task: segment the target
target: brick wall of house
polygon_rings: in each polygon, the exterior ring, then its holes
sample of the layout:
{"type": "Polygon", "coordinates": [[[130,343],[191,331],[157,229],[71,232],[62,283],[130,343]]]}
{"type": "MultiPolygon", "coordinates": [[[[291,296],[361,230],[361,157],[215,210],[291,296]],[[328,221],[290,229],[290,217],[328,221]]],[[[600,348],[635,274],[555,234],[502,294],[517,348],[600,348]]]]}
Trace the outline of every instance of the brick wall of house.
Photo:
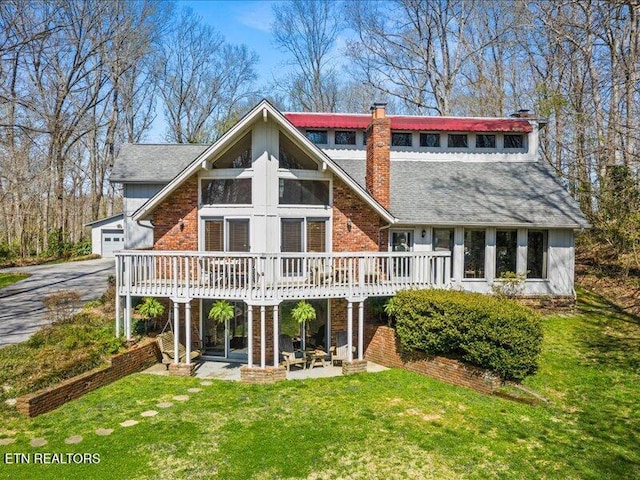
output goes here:
{"type": "Polygon", "coordinates": [[[196,175],[186,181],[154,210],[154,250],[198,250],[198,179],[196,175]],[[180,219],[184,221],[180,227],[180,219]]]}
{"type": "Polygon", "coordinates": [[[390,204],[390,157],[391,135],[391,123],[390,118],[386,117],[384,105],[378,105],[373,108],[373,113],[371,123],[367,130],[366,176],[365,179],[366,188],[379,203],[389,210],[390,204]]]}
{"type": "Polygon", "coordinates": [[[16,404],[18,410],[29,417],[33,417],[54,410],[67,402],[78,398],[100,387],[107,385],[128,375],[148,368],[160,360],[159,351],[155,340],[149,340],[125,352],[111,357],[110,365],[97,368],[85,373],[66,380],[58,384],[18,398],[16,404]]]}
{"type": "Polygon", "coordinates": [[[416,351],[410,356],[401,355],[394,329],[386,326],[377,326],[365,351],[366,359],[384,366],[400,368],[434,378],[447,383],[470,388],[481,392],[490,394],[496,392],[502,385],[501,379],[490,371],[482,369],[448,358],[427,355],[416,351]]]}
{"type": "Polygon", "coordinates": [[[332,235],[333,251],[340,252],[378,251],[382,249],[386,250],[386,233],[380,234],[380,228],[387,225],[375,211],[340,179],[334,177],[333,188],[333,230],[332,235]],[[351,228],[347,226],[351,219],[351,228]]]}

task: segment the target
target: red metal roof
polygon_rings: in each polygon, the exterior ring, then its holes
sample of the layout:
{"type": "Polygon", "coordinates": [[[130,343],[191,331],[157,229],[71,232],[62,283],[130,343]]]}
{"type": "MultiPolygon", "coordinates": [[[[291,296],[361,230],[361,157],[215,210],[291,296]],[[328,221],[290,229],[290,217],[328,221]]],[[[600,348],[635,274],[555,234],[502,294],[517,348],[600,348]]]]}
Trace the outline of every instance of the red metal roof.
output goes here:
{"type": "MultiPolygon", "coordinates": [[[[527,133],[532,131],[532,127],[528,120],[516,118],[483,118],[461,117],[444,117],[430,116],[426,117],[410,116],[390,116],[392,130],[425,131],[489,132],[508,132],[527,133]]],[[[364,129],[368,127],[371,119],[370,115],[362,114],[336,114],[314,113],[285,113],[286,118],[295,126],[299,128],[354,129],[364,129]]]]}
{"type": "Polygon", "coordinates": [[[371,119],[371,115],[363,114],[337,114],[315,113],[284,113],[285,117],[295,126],[299,128],[311,128],[356,129],[364,129],[368,127],[371,119]]]}

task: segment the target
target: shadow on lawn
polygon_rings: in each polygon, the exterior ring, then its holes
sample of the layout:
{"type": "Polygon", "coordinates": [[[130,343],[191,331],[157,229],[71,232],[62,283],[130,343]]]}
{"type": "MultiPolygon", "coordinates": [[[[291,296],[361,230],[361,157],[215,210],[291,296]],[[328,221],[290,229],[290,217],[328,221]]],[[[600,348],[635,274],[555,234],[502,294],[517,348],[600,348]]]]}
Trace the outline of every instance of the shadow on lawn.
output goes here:
{"type": "Polygon", "coordinates": [[[622,309],[605,298],[589,291],[581,291],[578,302],[578,311],[584,315],[585,327],[578,342],[584,347],[583,354],[587,359],[590,365],[599,365],[613,367],[636,373],[640,368],[640,317],[626,312],[622,309]]]}
{"type": "Polygon", "coordinates": [[[640,318],[626,312],[606,299],[592,292],[580,291],[578,308],[583,317],[583,327],[579,330],[576,342],[580,352],[585,374],[585,380],[574,393],[580,402],[579,422],[586,433],[596,442],[602,442],[602,456],[592,460],[597,464],[596,471],[605,472],[612,478],[627,478],[630,473],[640,469],[640,419],[637,415],[637,400],[640,396],[640,389],[637,379],[640,368],[640,318]],[[622,446],[618,450],[611,446],[622,446]]]}

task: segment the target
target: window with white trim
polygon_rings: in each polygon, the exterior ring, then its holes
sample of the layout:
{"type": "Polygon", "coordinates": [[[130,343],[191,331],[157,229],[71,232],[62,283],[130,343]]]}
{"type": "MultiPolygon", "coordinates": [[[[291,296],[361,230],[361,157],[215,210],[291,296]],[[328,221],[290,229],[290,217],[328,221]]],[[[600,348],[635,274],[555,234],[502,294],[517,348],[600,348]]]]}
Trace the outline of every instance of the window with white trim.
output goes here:
{"type": "Polygon", "coordinates": [[[201,182],[201,203],[204,205],[250,205],[252,202],[252,182],[251,178],[225,178],[223,179],[203,179],[201,182]]]}
{"type": "Polygon", "coordinates": [[[250,252],[250,225],[248,219],[208,219],[204,221],[204,250],[215,252],[250,252]]]}
{"type": "Polygon", "coordinates": [[[497,230],[496,235],[496,259],[495,274],[496,278],[502,278],[506,272],[516,272],[517,264],[517,230],[497,230]]]}
{"type": "Polygon", "coordinates": [[[468,134],[448,134],[448,142],[447,144],[448,148],[468,148],[468,134]]]}
{"type": "Polygon", "coordinates": [[[279,178],[279,205],[329,205],[329,181],[321,180],[304,180],[279,178]]]}
{"type": "Polygon", "coordinates": [[[527,278],[536,279],[547,279],[548,248],[548,230],[529,230],[527,234],[527,278]]]}
{"type": "Polygon", "coordinates": [[[521,134],[504,134],[504,149],[520,149],[524,148],[524,136],[521,134]]]}
{"type": "Polygon", "coordinates": [[[476,278],[481,279],[485,278],[485,262],[486,240],[486,234],[485,230],[470,230],[465,229],[464,234],[464,278],[476,278]]]}
{"type": "Polygon", "coordinates": [[[496,149],[496,134],[476,134],[476,148],[492,149],[496,149]]]}

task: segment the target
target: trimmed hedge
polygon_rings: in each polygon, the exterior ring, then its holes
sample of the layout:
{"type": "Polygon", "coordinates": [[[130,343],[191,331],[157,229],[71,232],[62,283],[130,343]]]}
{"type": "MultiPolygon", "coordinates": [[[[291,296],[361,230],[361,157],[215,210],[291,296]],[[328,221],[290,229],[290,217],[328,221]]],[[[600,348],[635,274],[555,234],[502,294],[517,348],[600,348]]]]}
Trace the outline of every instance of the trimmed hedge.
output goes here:
{"type": "Polygon", "coordinates": [[[534,312],[515,301],[479,294],[441,290],[412,290],[400,292],[391,300],[390,309],[395,318],[397,335],[404,351],[420,350],[429,354],[458,358],[480,367],[489,369],[497,373],[505,380],[519,380],[536,372],[542,341],[542,330],[539,318],[534,312]]]}

